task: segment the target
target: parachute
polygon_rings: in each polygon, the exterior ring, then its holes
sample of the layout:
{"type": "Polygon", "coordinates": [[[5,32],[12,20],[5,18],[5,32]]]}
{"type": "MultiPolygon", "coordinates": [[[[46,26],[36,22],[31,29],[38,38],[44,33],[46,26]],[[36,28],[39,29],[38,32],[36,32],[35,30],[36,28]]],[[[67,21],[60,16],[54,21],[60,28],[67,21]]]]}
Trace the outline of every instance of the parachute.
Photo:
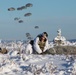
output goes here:
{"type": "Polygon", "coordinates": [[[34,5],[30,3],[28,3],[24,6],[28,7],[32,7],[34,5]]]}
{"type": "Polygon", "coordinates": [[[20,20],[17,22],[22,23],[23,23],[23,20],[20,20]]]}
{"type": "Polygon", "coordinates": [[[8,11],[14,11],[16,9],[13,7],[9,8],[8,7],[8,11]]]}
{"type": "Polygon", "coordinates": [[[31,36],[30,33],[26,33],[26,37],[30,37],[31,36]]]}
{"type": "Polygon", "coordinates": [[[21,18],[15,17],[14,20],[19,20],[21,18]]]}
{"type": "Polygon", "coordinates": [[[27,13],[23,16],[28,17],[26,16],[31,16],[33,14],[31,13],[27,13]]]}
{"type": "Polygon", "coordinates": [[[17,10],[21,10],[26,9],[26,6],[20,6],[22,7],[18,7],[17,10]]]}
{"type": "Polygon", "coordinates": [[[39,27],[40,26],[35,26],[35,29],[38,29],[39,27]]]}

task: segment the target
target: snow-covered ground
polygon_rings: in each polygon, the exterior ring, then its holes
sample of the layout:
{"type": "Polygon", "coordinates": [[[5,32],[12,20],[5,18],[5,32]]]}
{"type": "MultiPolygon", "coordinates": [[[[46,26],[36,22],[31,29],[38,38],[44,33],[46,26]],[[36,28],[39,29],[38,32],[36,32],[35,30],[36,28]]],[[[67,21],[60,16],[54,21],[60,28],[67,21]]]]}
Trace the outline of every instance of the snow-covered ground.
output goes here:
{"type": "MultiPolygon", "coordinates": [[[[15,42],[5,43],[7,42],[3,43],[0,43],[0,47],[5,48],[10,51],[6,54],[0,54],[0,75],[76,75],[76,55],[47,55],[49,54],[43,55],[27,54],[25,54],[25,50],[27,43],[23,43],[22,41],[17,41],[19,42],[15,42]],[[20,54],[17,53],[20,52],[20,54]]],[[[66,44],[67,45],[69,45],[76,46],[76,42],[70,43],[72,42],[67,41],[66,44]]],[[[49,48],[53,47],[54,46],[53,42],[50,42],[49,44],[49,48]]]]}

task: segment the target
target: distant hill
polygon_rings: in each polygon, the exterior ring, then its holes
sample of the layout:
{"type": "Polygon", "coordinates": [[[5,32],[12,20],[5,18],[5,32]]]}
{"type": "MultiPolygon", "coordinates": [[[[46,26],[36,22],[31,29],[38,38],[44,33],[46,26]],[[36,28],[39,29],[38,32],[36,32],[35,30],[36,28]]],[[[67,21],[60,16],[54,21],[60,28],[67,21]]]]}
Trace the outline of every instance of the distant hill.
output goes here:
{"type": "Polygon", "coordinates": [[[76,42],[76,39],[69,39],[68,41],[72,42],[76,42]]]}

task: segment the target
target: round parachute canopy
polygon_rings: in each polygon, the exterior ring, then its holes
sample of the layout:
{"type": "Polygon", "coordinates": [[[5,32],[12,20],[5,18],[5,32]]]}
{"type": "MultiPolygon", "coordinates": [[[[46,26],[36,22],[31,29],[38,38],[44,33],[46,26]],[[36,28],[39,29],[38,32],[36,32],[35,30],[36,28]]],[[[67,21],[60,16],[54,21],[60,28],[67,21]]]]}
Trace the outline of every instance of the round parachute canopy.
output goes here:
{"type": "Polygon", "coordinates": [[[26,6],[20,6],[22,7],[18,7],[17,10],[21,10],[26,9],[26,6]]]}
{"type": "Polygon", "coordinates": [[[40,26],[35,26],[35,29],[38,29],[39,27],[40,26]]]}
{"type": "Polygon", "coordinates": [[[28,17],[26,16],[31,16],[33,14],[31,13],[27,13],[23,16],[28,17]]]}
{"type": "Polygon", "coordinates": [[[17,22],[22,23],[23,23],[23,20],[20,20],[17,22]]]}
{"type": "Polygon", "coordinates": [[[15,17],[14,20],[19,20],[21,18],[15,17]]]}
{"type": "Polygon", "coordinates": [[[26,9],[27,7],[26,6],[22,6],[21,9],[26,9]]]}
{"type": "Polygon", "coordinates": [[[28,3],[24,6],[28,7],[32,7],[34,5],[30,3],[28,3]]]}
{"type": "Polygon", "coordinates": [[[8,7],[8,11],[14,11],[16,9],[13,7],[9,8],[8,7]]]}
{"type": "Polygon", "coordinates": [[[17,10],[22,10],[21,7],[18,7],[17,10]]]}
{"type": "Polygon", "coordinates": [[[26,37],[30,37],[31,36],[30,33],[26,33],[26,37]]]}

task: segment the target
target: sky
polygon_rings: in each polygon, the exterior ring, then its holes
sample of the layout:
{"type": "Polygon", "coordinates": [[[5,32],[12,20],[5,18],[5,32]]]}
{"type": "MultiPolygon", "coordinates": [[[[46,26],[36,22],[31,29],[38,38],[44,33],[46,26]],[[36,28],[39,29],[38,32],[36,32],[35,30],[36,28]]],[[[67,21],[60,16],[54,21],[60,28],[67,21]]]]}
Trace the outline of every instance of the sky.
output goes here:
{"type": "Polygon", "coordinates": [[[60,29],[62,30],[62,36],[63,36],[67,39],[76,39],[76,0],[0,0],[0,39],[6,39],[4,40],[9,39],[25,40],[27,39],[26,37],[26,33],[30,33],[33,38],[33,39],[39,34],[45,31],[48,33],[48,39],[52,41],[57,35],[57,30],[60,29]],[[24,6],[28,3],[32,3],[33,5],[33,6],[23,10],[17,10],[18,7],[24,6]],[[20,20],[23,20],[23,23],[19,23],[19,22],[13,19],[16,17],[20,18],[20,20]],[[14,7],[16,9],[13,11],[8,11],[8,7],[9,9],[10,7],[14,7]],[[32,15],[27,17],[26,17],[23,15],[27,13],[32,13],[32,15]],[[36,26],[40,27],[36,29],[35,26],[36,26]]]}

